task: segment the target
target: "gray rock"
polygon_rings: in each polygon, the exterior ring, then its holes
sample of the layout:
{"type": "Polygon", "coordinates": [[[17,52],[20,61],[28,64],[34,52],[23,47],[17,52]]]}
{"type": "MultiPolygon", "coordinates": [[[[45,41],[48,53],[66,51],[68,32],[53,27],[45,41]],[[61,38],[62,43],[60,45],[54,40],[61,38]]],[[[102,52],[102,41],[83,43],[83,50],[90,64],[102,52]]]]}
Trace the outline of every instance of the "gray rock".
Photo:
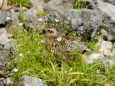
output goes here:
{"type": "Polygon", "coordinates": [[[4,50],[4,45],[0,44],[0,50],[4,50]]]}
{"type": "Polygon", "coordinates": [[[18,86],[47,86],[41,79],[33,77],[27,76],[22,76],[20,81],[18,82],[18,86]]]}
{"type": "Polygon", "coordinates": [[[98,38],[98,40],[99,40],[97,44],[99,48],[98,51],[100,53],[104,55],[105,56],[111,57],[114,56],[114,52],[113,54],[112,51],[113,46],[112,42],[106,41],[105,42],[102,38],[98,38]]]}
{"type": "Polygon", "coordinates": [[[94,53],[90,55],[89,55],[88,59],[85,61],[90,64],[91,64],[95,62],[96,61],[101,61],[105,66],[106,67],[113,67],[111,66],[115,65],[115,58],[113,57],[110,58],[110,57],[105,56],[101,53],[94,53]]]}
{"type": "Polygon", "coordinates": [[[88,59],[85,61],[90,64],[94,62],[96,60],[100,60],[104,58],[104,55],[100,53],[94,53],[90,55],[89,55],[88,59]]]}
{"type": "Polygon", "coordinates": [[[103,64],[107,67],[112,67],[114,65],[115,67],[115,58],[113,59],[106,59],[102,60],[103,64]]]}
{"type": "Polygon", "coordinates": [[[43,0],[30,0],[30,1],[33,5],[34,7],[39,9],[40,8],[41,9],[42,8],[47,11],[50,12],[55,12],[53,11],[58,12],[60,11],[63,12],[67,10],[72,8],[72,0],[57,0],[59,1],[55,0],[51,0],[47,3],[43,2],[43,0]]]}
{"type": "Polygon", "coordinates": [[[0,86],[4,86],[4,81],[3,83],[4,79],[5,78],[0,78],[0,86]]]}
{"type": "Polygon", "coordinates": [[[24,16],[28,18],[28,17],[31,18],[36,18],[38,14],[38,12],[36,8],[31,8],[22,14],[24,15],[24,16]]]}
{"type": "Polygon", "coordinates": [[[0,11],[0,24],[7,25],[5,24],[11,20],[11,15],[9,11],[0,11]]]}
{"type": "Polygon", "coordinates": [[[7,33],[6,29],[5,28],[1,28],[0,31],[0,44],[4,45],[4,46],[10,42],[9,36],[10,38],[11,36],[11,35],[7,33]]]}
{"type": "Polygon", "coordinates": [[[74,28],[77,32],[79,34],[82,36],[86,37],[86,34],[88,37],[88,35],[93,38],[94,38],[95,35],[98,29],[102,24],[103,22],[103,17],[102,15],[99,11],[86,9],[75,10],[77,9],[72,9],[70,10],[69,10],[66,16],[68,20],[72,22],[74,26],[74,28]],[[88,32],[89,30],[89,34],[88,32]]]}
{"type": "Polygon", "coordinates": [[[114,16],[115,12],[115,6],[111,4],[104,2],[101,0],[97,0],[97,4],[98,2],[97,6],[100,11],[104,14],[107,14],[114,22],[115,20],[115,14],[114,16]]]}
{"type": "Polygon", "coordinates": [[[102,34],[105,41],[113,41],[114,43],[115,39],[115,34],[113,33],[115,33],[114,29],[115,29],[114,27],[112,28],[113,27],[109,28],[106,30],[102,29],[101,31],[101,35],[102,34]]]}
{"type": "Polygon", "coordinates": [[[110,3],[114,5],[115,5],[115,0],[102,0],[105,2],[110,3]]]}
{"type": "Polygon", "coordinates": [[[5,78],[7,79],[3,79],[5,80],[3,81],[6,86],[12,85],[14,83],[12,79],[10,78],[5,78]]]}
{"type": "MultiPolygon", "coordinates": [[[[8,64],[9,64],[9,59],[7,55],[9,54],[7,54],[8,52],[8,49],[12,48],[11,47],[11,42],[10,44],[11,38],[10,40],[11,35],[9,34],[8,33],[5,28],[1,28],[0,31],[0,74],[1,78],[4,77],[6,77],[8,73],[7,70],[9,69],[5,66],[8,64]],[[5,71],[7,72],[4,72],[5,71]],[[6,52],[6,51],[7,51],[7,52],[6,52]]],[[[11,54],[11,53],[10,52],[10,54],[11,54]]]]}

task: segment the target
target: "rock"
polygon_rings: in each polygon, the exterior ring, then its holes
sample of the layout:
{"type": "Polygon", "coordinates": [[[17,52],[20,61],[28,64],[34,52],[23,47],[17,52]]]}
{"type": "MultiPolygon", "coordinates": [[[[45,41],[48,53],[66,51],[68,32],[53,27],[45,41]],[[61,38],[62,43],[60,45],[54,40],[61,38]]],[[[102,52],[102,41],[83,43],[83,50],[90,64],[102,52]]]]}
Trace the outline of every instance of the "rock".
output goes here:
{"type": "MultiPolygon", "coordinates": [[[[7,76],[8,72],[7,70],[9,69],[5,66],[8,64],[9,64],[9,59],[7,55],[9,47],[10,49],[11,47],[11,43],[10,45],[11,38],[10,40],[11,35],[9,34],[8,33],[5,28],[0,28],[0,77],[3,78],[7,76]],[[7,52],[6,53],[6,51],[7,51],[7,52]]],[[[10,54],[11,54],[11,53],[10,52],[10,54]]]]}
{"type": "Polygon", "coordinates": [[[0,25],[2,26],[6,26],[9,21],[11,21],[11,15],[9,11],[0,11],[0,25]]]}
{"type": "Polygon", "coordinates": [[[4,80],[4,84],[7,86],[12,85],[14,83],[11,78],[7,78],[4,80]]]}
{"type": "Polygon", "coordinates": [[[106,66],[104,67],[109,67],[109,68],[113,66],[114,64],[115,66],[115,58],[112,58],[104,56],[102,53],[94,53],[90,55],[89,55],[86,61],[87,63],[91,64],[95,62],[96,61],[100,61],[106,66]]]}
{"type": "Polygon", "coordinates": [[[37,17],[38,13],[37,9],[35,8],[30,8],[30,9],[23,13],[23,14],[25,17],[29,17],[30,19],[35,18],[37,17]]]}
{"type": "Polygon", "coordinates": [[[115,20],[115,14],[114,16],[115,12],[115,6],[109,3],[104,2],[101,0],[97,0],[97,4],[98,2],[97,6],[100,11],[104,14],[107,14],[114,22],[115,20]]]}
{"type": "Polygon", "coordinates": [[[106,29],[106,30],[102,28],[101,33],[103,37],[103,38],[105,41],[109,41],[114,42],[115,40],[115,33],[114,35],[115,31],[114,28],[115,30],[114,25],[112,29],[112,27],[106,27],[109,29],[106,29]]]}
{"type": "Polygon", "coordinates": [[[115,57],[115,46],[114,44],[112,51],[112,52],[115,57]]]}
{"type": "Polygon", "coordinates": [[[71,21],[74,26],[74,29],[78,32],[76,33],[85,38],[87,37],[88,38],[94,38],[95,34],[96,36],[97,31],[102,24],[103,22],[103,18],[102,14],[98,11],[95,10],[83,9],[78,10],[74,9],[70,9],[72,10],[69,10],[66,16],[69,21],[71,21]]]}
{"type": "Polygon", "coordinates": [[[4,82],[3,84],[4,78],[0,78],[0,86],[4,86],[4,82]]]}
{"type": "Polygon", "coordinates": [[[99,60],[104,58],[104,55],[99,53],[94,53],[90,55],[86,61],[86,62],[90,64],[94,62],[95,60],[99,60]]]}
{"type": "Polygon", "coordinates": [[[109,67],[115,66],[115,59],[105,59],[102,61],[105,66],[111,68],[109,67]]]}
{"type": "Polygon", "coordinates": [[[54,12],[55,10],[56,13],[61,11],[62,12],[67,11],[67,10],[72,8],[72,0],[57,0],[59,1],[55,0],[50,0],[50,1],[46,3],[42,0],[30,0],[30,1],[33,5],[34,7],[38,9],[42,9],[42,8],[50,13],[50,12],[54,12]]]}
{"type": "Polygon", "coordinates": [[[26,21],[23,23],[23,27],[28,31],[31,29],[32,29],[41,28],[39,29],[44,28],[45,23],[45,19],[42,18],[44,17],[40,17],[38,12],[36,8],[30,8],[29,10],[23,13],[23,16],[26,21]]]}
{"type": "Polygon", "coordinates": [[[0,7],[3,9],[7,9],[8,0],[0,0],[0,7]]]}
{"type": "Polygon", "coordinates": [[[115,0],[102,0],[105,2],[110,3],[114,5],[115,5],[115,0]]]}
{"type": "Polygon", "coordinates": [[[1,63],[0,67],[1,66],[5,67],[6,63],[7,65],[9,61],[8,58],[4,55],[7,55],[8,51],[7,52],[6,54],[6,50],[9,50],[10,49],[12,45],[10,44],[12,44],[11,41],[11,35],[7,32],[5,28],[1,28],[0,31],[0,65],[1,63]]]}
{"type": "Polygon", "coordinates": [[[22,76],[20,81],[18,82],[18,86],[47,86],[41,79],[33,77],[27,76],[22,76]]]}
{"type": "Polygon", "coordinates": [[[4,50],[4,45],[0,44],[0,50],[4,50]]]}
{"type": "Polygon", "coordinates": [[[112,57],[114,53],[112,53],[112,50],[113,46],[112,42],[106,41],[102,40],[104,39],[99,39],[98,46],[99,44],[99,52],[106,56],[111,56],[112,57]]]}
{"type": "Polygon", "coordinates": [[[10,39],[8,39],[12,36],[9,34],[8,34],[6,30],[4,29],[6,28],[1,28],[0,31],[0,44],[4,45],[4,46],[8,44],[10,41],[10,39]]]}
{"type": "Polygon", "coordinates": [[[39,7],[40,5],[41,7],[40,8],[44,6],[42,5],[46,3],[43,2],[43,0],[30,0],[30,4],[31,3],[33,7],[38,9],[39,7]]]}
{"type": "MultiPolygon", "coordinates": [[[[72,0],[57,0],[59,1],[55,0],[51,0],[48,4],[49,4],[49,6],[52,10],[59,11],[64,11],[72,8],[72,0]]],[[[47,9],[47,8],[46,7],[46,9],[47,9]]]]}

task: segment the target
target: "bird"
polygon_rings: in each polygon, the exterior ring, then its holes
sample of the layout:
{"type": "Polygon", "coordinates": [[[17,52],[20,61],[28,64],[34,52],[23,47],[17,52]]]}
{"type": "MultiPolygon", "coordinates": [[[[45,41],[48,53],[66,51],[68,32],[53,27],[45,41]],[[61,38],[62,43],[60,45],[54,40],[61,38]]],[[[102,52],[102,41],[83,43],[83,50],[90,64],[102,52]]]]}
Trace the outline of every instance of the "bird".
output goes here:
{"type": "Polygon", "coordinates": [[[83,53],[87,51],[91,51],[90,50],[83,42],[81,42],[79,38],[74,39],[74,38],[66,36],[61,36],[56,29],[57,28],[50,27],[46,27],[48,28],[43,29],[41,33],[40,34],[44,35],[46,38],[45,44],[46,44],[47,49],[54,53],[55,57],[58,57],[58,60],[65,61],[71,61],[69,60],[73,59],[75,58],[71,58],[70,54],[83,53]]]}

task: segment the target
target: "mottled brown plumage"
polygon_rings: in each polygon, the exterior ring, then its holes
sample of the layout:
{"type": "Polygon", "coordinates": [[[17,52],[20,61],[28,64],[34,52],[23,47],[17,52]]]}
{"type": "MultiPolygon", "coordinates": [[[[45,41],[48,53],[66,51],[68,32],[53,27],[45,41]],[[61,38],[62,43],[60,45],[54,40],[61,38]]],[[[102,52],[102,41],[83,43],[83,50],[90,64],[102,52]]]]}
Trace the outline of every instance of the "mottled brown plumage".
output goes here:
{"type": "Polygon", "coordinates": [[[60,58],[58,59],[65,60],[70,60],[69,52],[70,53],[75,53],[73,54],[77,53],[81,53],[85,51],[88,51],[88,49],[85,45],[85,44],[80,41],[80,40],[76,38],[77,39],[70,38],[66,36],[60,36],[56,29],[54,28],[48,28],[44,29],[42,33],[47,37],[46,43],[45,43],[47,48],[57,56],[60,58]]]}

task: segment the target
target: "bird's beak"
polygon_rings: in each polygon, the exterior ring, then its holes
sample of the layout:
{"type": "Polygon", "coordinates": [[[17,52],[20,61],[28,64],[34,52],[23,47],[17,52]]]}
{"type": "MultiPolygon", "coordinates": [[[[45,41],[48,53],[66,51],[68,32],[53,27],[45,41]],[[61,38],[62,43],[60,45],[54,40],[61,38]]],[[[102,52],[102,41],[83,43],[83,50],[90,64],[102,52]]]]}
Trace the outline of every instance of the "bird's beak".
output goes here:
{"type": "Polygon", "coordinates": [[[46,32],[44,29],[43,31],[39,33],[39,35],[43,35],[47,33],[46,32]]]}

